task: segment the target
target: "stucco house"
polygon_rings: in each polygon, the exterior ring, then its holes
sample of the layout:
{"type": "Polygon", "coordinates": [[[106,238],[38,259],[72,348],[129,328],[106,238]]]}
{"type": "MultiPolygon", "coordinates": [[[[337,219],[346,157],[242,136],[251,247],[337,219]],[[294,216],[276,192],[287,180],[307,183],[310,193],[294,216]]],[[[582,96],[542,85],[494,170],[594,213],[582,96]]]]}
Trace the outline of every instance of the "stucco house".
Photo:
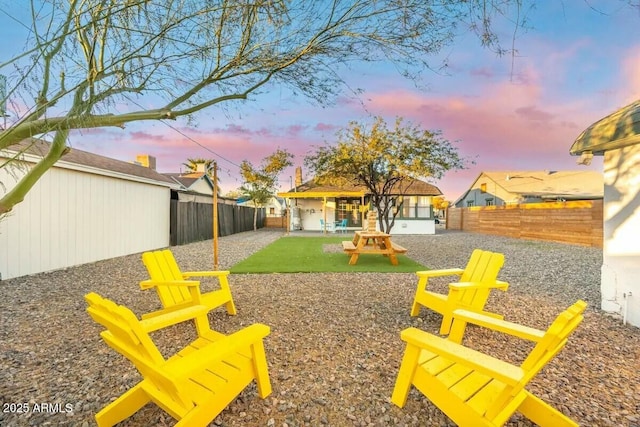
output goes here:
{"type": "Polygon", "coordinates": [[[589,164],[594,155],[604,155],[604,200],[603,223],[604,230],[603,263],[601,271],[601,308],[605,311],[620,314],[625,322],[640,327],[640,238],[640,159],[640,101],[636,101],[593,124],[578,136],[570,149],[570,154],[580,156],[578,164],[589,164]]]}
{"type": "Polygon", "coordinates": [[[179,173],[163,173],[163,175],[171,179],[178,185],[180,190],[197,193],[204,194],[211,196],[213,193],[215,186],[211,177],[205,172],[205,165],[202,163],[197,165],[197,170],[193,172],[179,173]]]}
{"type": "MultiPolygon", "coordinates": [[[[348,230],[361,229],[370,203],[370,197],[365,187],[340,187],[317,184],[314,179],[303,182],[301,168],[297,167],[295,187],[277,195],[286,199],[291,209],[290,226],[292,230],[309,230],[324,231],[325,227],[331,231],[335,229],[335,224],[346,219],[348,230]]],[[[435,219],[433,209],[433,198],[442,195],[441,191],[433,185],[417,179],[414,179],[392,189],[391,194],[396,195],[403,195],[403,204],[401,210],[396,217],[395,224],[391,230],[392,234],[435,234],[435,219]]]]}
{"type": "Polygon", "coordinates": [[[501,171],[481,172],[466,192],[454,202],[455,207],[462,208],[478,206],[502,206],[512,204],[535,203],[550,201],[584,200],[603,199],[603,177],[601,173],[593,171],[568,170],[562,171],[512,171],[501,171]]]}
{"type": "MultiPolygon", "coordinates": [[[[280,217],[284,216],[286,209],[286,205],[284,199],[274,196],[269,199],[264,205],[259,205],[258,208],[265,208],[265,215],[268,217],[280,217]]],[[[254,202],[250,200],[245,200],[237,202],[238,206],[243,206],[247,207],[254,208],[254,202]]]]}

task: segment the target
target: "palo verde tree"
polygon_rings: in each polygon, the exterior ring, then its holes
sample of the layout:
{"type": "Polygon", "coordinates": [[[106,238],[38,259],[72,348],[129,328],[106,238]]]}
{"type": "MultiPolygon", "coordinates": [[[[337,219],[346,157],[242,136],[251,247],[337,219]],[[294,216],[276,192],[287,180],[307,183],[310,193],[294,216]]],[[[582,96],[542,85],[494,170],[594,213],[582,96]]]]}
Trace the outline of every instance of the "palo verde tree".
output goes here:
{"type": "MultiPolygon", "coordinates": [[[[174,120],[214,106],[221,107],[251,98],[282,85],[318,104],[329,103],[346,88],[340,73],[356,61],[388,61],[407,77],[417,78],[421,71],[440,68],[441,63],[432,64],[433,56],[454,40],[456,33],[475,31],[482,45],[502,51],[494,31],[493,19],[500,15],[514,16],[517,29],[523,24],[523,0],[453,0],[444,2],[427,0],[188,0],[26,0],[12,3],[3,9],[4,14],[27,29],[24,50],[6,60],[10,46],[4,46],[0,58],[0,73],[7,78],[9,110],[16,119],[0,133],[0,150],[10,148],[19,153],[21,142],[37,136],[51,141],[48,152],[0,199],[0,214],[11,210],[68,149],[68,140],[72,132],[88,128],[117,127],[124,128],[127,123],[150,120],[174,120]],[[29,16],[30,22],[23,22],[23,16],[29,16]]],[[[10,162],[2,161],[0,165],[6,167],[10,162]]]]}
{"type": "Polygon", "coordinates": [[[372,203],[378,213],[380,229],[388,233],[395,223],[395,219],[403,204],[403,195],[411,193],[411,184],[415,178],[440,179],[447,170],[465,168],[465,161],[458,153],[456,147],[443,137],[440,130],[424,130],[400,118],[396,119],[394,127],[390,129],[381,117],[376,117],[370,128],[358,122],[351,122],[347,128],[339,131],[337,143],[316,147],[315,152],[305,157],[305,165],[315,173],[318,182],[339,185],[349,185],[365,187],[372,198],[372,203]]]}
{"type": "Polygon", "coordinates": [[[292,160],[294,156],[284,149],[277,149],[276,152],[264,158],[259,168],[254,167],[249,161],[245,160],[240,165],[241,174],[244,182],[240,189],[241,193],[253,202],[254,209],[254,231],[257,230],[257,212],[258,208],[263,206],[275,195],[278,185],[278,175],[286,168],[293,165],[292,160]]]}

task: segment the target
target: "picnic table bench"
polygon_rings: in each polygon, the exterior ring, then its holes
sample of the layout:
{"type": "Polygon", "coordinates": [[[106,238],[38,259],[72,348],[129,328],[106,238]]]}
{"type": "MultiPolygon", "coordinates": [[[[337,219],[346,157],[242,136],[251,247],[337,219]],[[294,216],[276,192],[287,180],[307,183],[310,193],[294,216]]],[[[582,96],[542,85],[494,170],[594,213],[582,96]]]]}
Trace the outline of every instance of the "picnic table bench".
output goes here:
{"type": "Polygon", "coordinates": [[[352,241],[342,241],[343,251],[350,256],[349,264],[354,266],[357,262],[360,254],[380,254],[389,257],[390,261],[393,265],[398,265],[398,261],[396,255],[398,253],[406,253],[407,249],[397,244],[391,242],[391,236],[386,233],[375,231],[356,231],[352,241]]]}

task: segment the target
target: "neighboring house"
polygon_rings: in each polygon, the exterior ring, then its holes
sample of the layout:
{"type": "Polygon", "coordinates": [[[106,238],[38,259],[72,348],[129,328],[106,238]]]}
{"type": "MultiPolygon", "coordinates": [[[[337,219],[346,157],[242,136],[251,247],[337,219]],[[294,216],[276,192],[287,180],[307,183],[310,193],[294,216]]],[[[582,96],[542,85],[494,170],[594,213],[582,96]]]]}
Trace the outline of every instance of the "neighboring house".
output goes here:
{"type": "Polygon", "coordinates": [[[187,173],[165,173],[161,174],[175,182],[175,183],[181,187],[178,189],[192,192],[209,195],[209,196],[213,195],[214,187],[212,180],[205,172],[189,172],[187,173]]]}
{"type": "MultiPolygon", "coordinates": [[[[0,276],[4,279],[42,272],[169,246],[170,190],[176,186],[174,182],[150,168],[105,157],[72,148],[35,184],[22,202],[0,221],[0,276]]],[[[18,150],[26,150],[20,157],[23,161],[22,167],[14,168],[10,166],[0,169],[0,195],[8,192],[35,162],[48,152],[48,143],[40,140],[28,140],[0,152],[0,161],[16,154],[18,150]]]]}
{"type": "MultiPolygon", "coordinates": [[[[274,196],[269,199],[264,205],[259,205],[258,208],[265,208],[265,215],[268,217],[281,217],[285,215],[286,209],[286,205],[284,199],[279,197],[274,196]]],[[[238,201],[238,206],[243,206],[247,207],[254,208],[254,203],[250,200],[238,201]]]]}
{"type": "Polygon", "coordinates": [[[604,196],[603,223],[604,230],[603,263],[601,271],[601,310],[622,315],[624,322],[640,327],[640,238],[640,159],[640,101],[636,101],[593,124],[578,137],[570,149],[570,154],[581,156],[579,163],[588,165],[594,155],[604,155],[604,196]]]}
{"type": "Polygon", "coordinates": [[[593,171],[500,171],[498,172],[482,172],[463,195],[454,203],[454,207],[463,208],[477,206],[502,206],[510,204],[535,203],[550,201],[581,200],[603,199],[603,177],[601,173],[593,171]]]}
{"type": "MultiPolygon", "coordinates": [[[[326,185],[317,185],[313,179],[303,183],[301,168],[297,167],[295,187],[284,193],[277,194],[289,201],[291,208],[291,229],[315,230],[321,231],[321,220],[328,224],[334,224],[346,218],[348,229],[361,229],[370,203],[370,196],[364,187],[338,187],[326,185]]],[[[391,195],[404,194],[402,208],[396,217],[391,233],[396,234],[435,234],[435,220],[433,212],[432,201],[434,197],[442,194],[438,188],[425,182],[416,179],[411,181],[402,188],[398,186],[391,190],[391,195]]]]}

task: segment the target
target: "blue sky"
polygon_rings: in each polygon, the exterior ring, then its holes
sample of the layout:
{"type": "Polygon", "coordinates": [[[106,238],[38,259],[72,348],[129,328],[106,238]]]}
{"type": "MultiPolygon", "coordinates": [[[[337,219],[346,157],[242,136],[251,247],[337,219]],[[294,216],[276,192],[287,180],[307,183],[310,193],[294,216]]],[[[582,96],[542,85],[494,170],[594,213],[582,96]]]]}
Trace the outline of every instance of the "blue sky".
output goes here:
{"type": "MultiPolygon", "coordinates": [[[[129,124],[125,130],[94,130],[74,133],[69,141],[73,147],[127,161],[142,153],[156,156],[160,172],[178,172],[187,158],[202,157],[218,160],[223,189],[230,190],[241,185],[238,166],[245,158],[256,164],[279,147],[288,149],[296,155],[295,165],[302,165],[303,157],[315,145],[335,141],[335,132],[352,120],[370,123],[372,115],[382,115],[389,123],[399,115],[427,129],[441,129],[444,137],[454,142],[462,155],[476,162],[466,170],[447,173],[443,179],[435,182],[449,200],[456,200],[482,171],[525,169],[529,170],[602,169],[602,160],[597,158],[590,167],[578,166],[568,152],[573,140],[593,122],[640,97],[640,11],[627,7],[625,1],[565,0],[537,2],[536,9],[528,12],[530,30],[518,32],[515,44],[517,55],[500,57],[481,47],[474,35],[462,34],[445,52],[450,66],[446,73],[424,73],[418,87],[398,75],[390,66],[383,64],[351,71],[344,77],[350,86],[365,89],[359,100],[346,93],[333,106],[321,108],[278,87],[244,102],[237,102],[225,111],[214,107],[196,116],[197,127],[183,119],[167,124],[156,122],[129,124]]],[[[6,45],[21,46],[24,33],[16,22],[0,12],[0,34],[6,45]]],[[[293,171],[288,169],[281,177],[282,190],[287,190],[293,171]]],[[[503,34],[509,40],[511,28],[503,34]]],[[[0,53],[0,62],[8,58],[0,53]]]]}

